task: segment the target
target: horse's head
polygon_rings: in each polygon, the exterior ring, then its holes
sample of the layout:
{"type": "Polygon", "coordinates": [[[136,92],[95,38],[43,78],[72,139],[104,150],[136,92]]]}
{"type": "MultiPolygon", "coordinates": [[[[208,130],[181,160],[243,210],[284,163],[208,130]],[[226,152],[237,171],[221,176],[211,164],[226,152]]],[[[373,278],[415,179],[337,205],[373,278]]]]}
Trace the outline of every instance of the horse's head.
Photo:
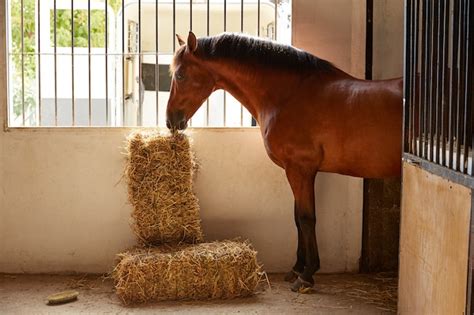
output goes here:
{"type": "Polygon", "coordinates": [[[187,122],[194,114],[206,99],[207,99],[214,89],[215,84],[214,79],[210,72],[204,68],[197,56],[198,46],[198,42],[194,33],[190,32],[186,43],[176,34],[180,47],[175,54],[170,69],[172,76],[170,91],[170,96],[167,107],[167,128],[175,130],[184,130],[187,126],[187,122]]]}

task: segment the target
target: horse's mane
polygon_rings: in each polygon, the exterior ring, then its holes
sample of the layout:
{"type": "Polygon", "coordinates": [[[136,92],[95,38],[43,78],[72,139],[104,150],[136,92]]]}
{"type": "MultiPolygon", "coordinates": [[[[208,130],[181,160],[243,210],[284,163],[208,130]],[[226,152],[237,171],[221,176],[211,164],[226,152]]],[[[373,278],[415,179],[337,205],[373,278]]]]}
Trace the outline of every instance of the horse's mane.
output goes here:
{"type": "Polygon", "coordinates": [[[266,65],[274,68],[278,68],[298,70],[317,70],[325,72],[331,72],[336,70],[337,68],[329,62],[319,58],[311,54],[288,45],[277,43],[272,41],[244,35],[232,33],[224,33],[220,35],[209,37],[203,37],[198,39],[198,54],[205,59],[232,59],[247,62],[252,62],[261,65],[266,65]]]}

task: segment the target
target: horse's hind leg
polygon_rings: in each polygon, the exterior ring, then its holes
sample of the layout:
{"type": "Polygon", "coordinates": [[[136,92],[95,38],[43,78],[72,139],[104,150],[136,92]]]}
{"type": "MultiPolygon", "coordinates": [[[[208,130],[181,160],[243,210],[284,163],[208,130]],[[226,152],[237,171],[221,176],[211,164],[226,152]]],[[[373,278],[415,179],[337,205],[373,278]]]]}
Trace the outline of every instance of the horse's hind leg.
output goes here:
{"type": "MultiPolygon", "coordinates": [[[[295,213],[299,226],[300,233],[299,233],[299,245],[302,244],[304,249],[304,267],[303,271],[292,285],[292,290],[297,291],[302,288],[308,287],[312,287],[314,283],[313,274],[319,269],[320,265],[315,229],[316,218],[315,214],[314,181],[316,175],[316,171],[311,170],[299,167],[290,167],[285,169],[291,187],[295,198],[295,213]]],[[[299,260],[301,264],[301,259],[297,259],[299,260]]]]}
{"type": "Polygon", "coordinates": [[[300,226],[298,217],[296,209],[296,202],[295,200],[294,209],[294,214],[295,224],[297,228],[298,236],[297,253],[297,259],[295,264],[291,271],[288,272],[285,276],[285,281],[293,282],[303,273],[305,264],[305,253],[304,242],[302,231],[300,226]]]}

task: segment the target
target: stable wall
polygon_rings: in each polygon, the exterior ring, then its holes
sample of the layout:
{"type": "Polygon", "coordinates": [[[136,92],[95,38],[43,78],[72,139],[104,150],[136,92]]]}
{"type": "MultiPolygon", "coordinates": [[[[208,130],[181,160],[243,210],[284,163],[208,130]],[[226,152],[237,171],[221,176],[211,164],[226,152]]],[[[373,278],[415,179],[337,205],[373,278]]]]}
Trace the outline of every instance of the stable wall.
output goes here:
{"type": "MultiPolygon", "coordinates": [[[[0,131],[0,272],[109,272],[115,253],[135,243],[128,225],[131,208],[127,203],[125,182],[120,181],[124,163],[122,152],[124,139],[131,129],[122,128],[112,129],[17,130],[0,131]]],[[[200,200],[204,229],[209,240],[240,236],[251,240],[259,252],[259,258],[264,264],[267,271],[287,271],[294,263],[296,247],[296,231],[293,219],[293,199],[283,171],[271,163],[265,153],[259,129],[191,129],[190,134],[194,142],[194,148],[202,165],[196,184],[196,192],[200,200]]],[[[360,77],[363,73],[364,47],[365,2],[346,0],[329,1],[323,0],[313,1],[293,0],[293,40],[295,45],[328,59],[343,69],[360,77]]],[[[362,209],[362,179],[331,174],[319,174],[316,181],[317,233],[323,272],[357,271],[360,253],[362,209]]],[[[5,59],[3,43],[4,25],[0,25],[0,122],[4,125],[6,104],[5,59]]],[[[0,20],[4,21],[4,2],[0,1],[0,20]]]]}

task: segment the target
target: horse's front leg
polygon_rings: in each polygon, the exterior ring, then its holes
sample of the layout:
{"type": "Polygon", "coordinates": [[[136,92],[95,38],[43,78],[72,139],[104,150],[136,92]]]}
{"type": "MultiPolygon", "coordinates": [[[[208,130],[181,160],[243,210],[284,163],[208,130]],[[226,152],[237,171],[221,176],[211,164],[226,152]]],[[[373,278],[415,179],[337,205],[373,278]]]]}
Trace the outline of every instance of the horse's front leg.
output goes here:
{"type": "Polygon", "coordinates": [[[295,201],[295,218],[299,232],[298,235],[298,243],[297,262],[295,266],[300,268],[302,262],[305,264],[303,270],[294,270],[298,273],[298,277],[292,285],[292,290],[297,291],[302,288],[311,287],[314,285],[313,274],[319,269],[320,263],[315,228],[316,221],[315,210],[314,182],[317,170],[313,170],[302,167],[291,167],[285,168],[286,174],[294,195],[295,201]]]}
{"type": "Polygon", "coordinates": [[[288,272],[285,276],[285,281],[293,282],[303,273],[305,264],[305,252],[304,241],[302,231],[300,226],[298,217],[296,209],[296,202],[295,200],[294,211],[294,218],[295,224],[297,228],[298,237],[297,248],[297,253],[296,251],[297,258],[296,262],[291,271],[288,272]]]}

